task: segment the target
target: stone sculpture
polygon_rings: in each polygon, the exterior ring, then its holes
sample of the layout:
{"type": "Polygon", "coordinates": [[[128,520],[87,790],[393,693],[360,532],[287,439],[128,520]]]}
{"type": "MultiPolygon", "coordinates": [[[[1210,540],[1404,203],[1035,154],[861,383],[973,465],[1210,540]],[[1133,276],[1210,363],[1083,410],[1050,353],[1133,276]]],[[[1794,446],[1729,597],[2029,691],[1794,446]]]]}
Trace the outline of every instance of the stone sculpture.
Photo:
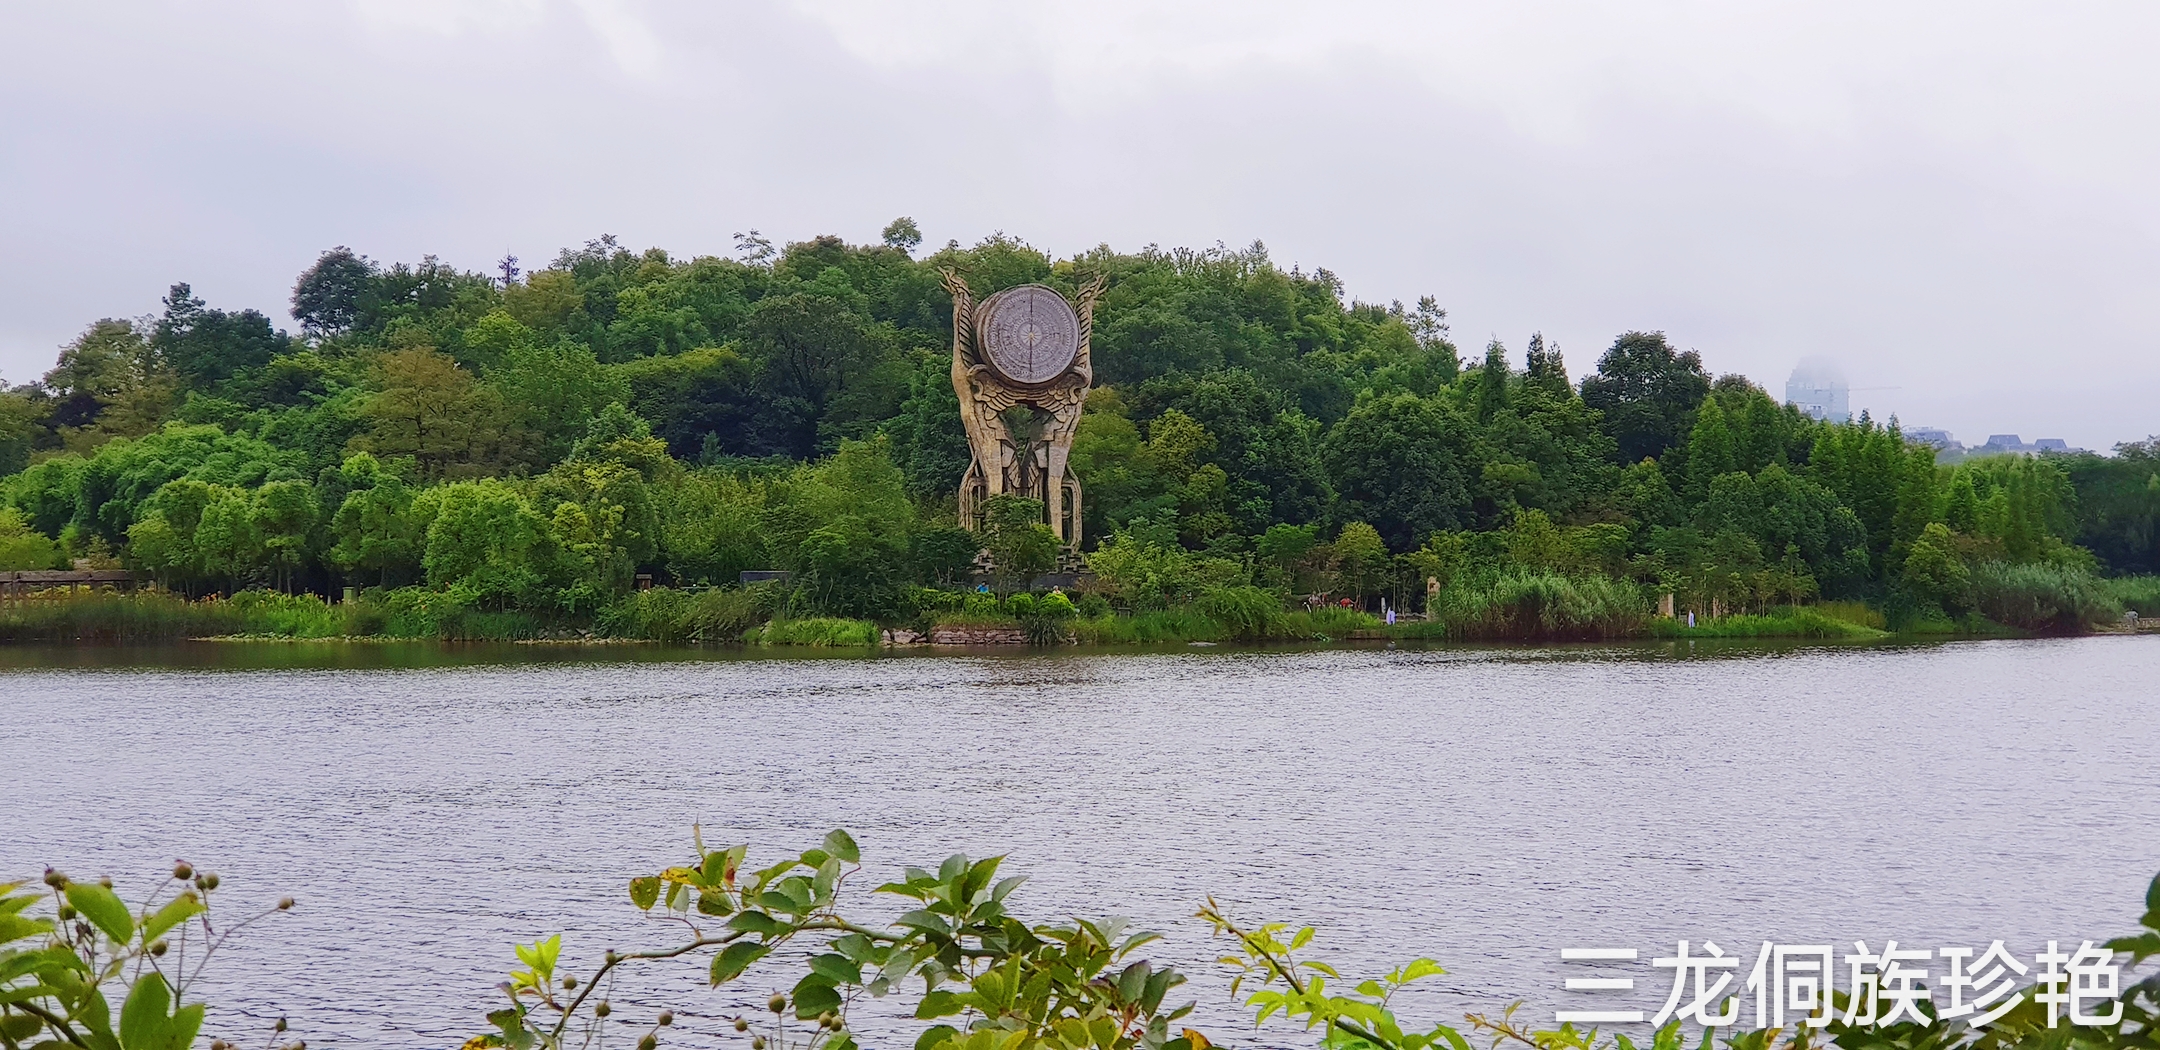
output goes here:
{"type": "Polygon", "coordinates": [[[977,304],[965,281],[950,268],[943,271],[943,284],[952,297],[954,339],[952,377],[971,451],[971,463],[959,490],[959,520],[968,527],[981,529],[983,508],[991,496],[1008,493],[1042,501],[1047,523],[1067,549],[1077,551],[1081,540],[1081,486],[1068,467],[1069,452],[1092,381],[1090,342],[1093,309],[1104,285],[1100,275],[1080,286],[1077,307],[1056,290],[1036,283],[1000,290],[977,304]]]}

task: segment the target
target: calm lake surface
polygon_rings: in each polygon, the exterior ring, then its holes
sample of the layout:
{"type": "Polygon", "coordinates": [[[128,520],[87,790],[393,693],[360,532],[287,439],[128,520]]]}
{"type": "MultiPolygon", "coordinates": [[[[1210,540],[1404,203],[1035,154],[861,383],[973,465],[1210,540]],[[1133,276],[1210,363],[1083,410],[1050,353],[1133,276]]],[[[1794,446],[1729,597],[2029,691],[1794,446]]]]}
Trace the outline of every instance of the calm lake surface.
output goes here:
{"type": "MultiPolygon", "coordinates": [[[[1349,650],[790,659],[631,650],[207,644],[166,650],[0,650],[0,873],[33,877],[47,864],[139,889],[178,856],[221,874],[224,910],[296,896],[301,905],[219,957],[209,1033],[251,1040],[280,1012],[313,1047],[449,1047],[482,1030],[517,942],[563,930],[566,966],[588,974],[605,947],[659,947],[673,936],[627,903],[625,880],[683,860],[695,822],[712,842],[750,841],[752,862],[809,847],[830,827],[848,827],[864,847],[863,892],[907,862],[930,867],[950,852],[1009,853],[1006,871],[1033,875],[1012,904],[1031,919],[1120,913],[1169,935],[1152,957],[1182,964],[1210,1035],[1239,1041],[1213,944],[1191,913],[1211,893],[1245,919],[1320,925],[1315,954],[1366,974],[1426,954],[1451,970],[1402,1012],[1435,1021],[1525,998],[1538,1021],[1564,1002],[1559,947],[1658,947],[1711,938],[1751,960],[1761,940],[1942,946],[2003,939],[2027,957],[2043,943],[2128,933],[2160,859],[2160,636],[1879,647],[1349,650]]],[[[676,963],[624,979],[613,1000],[635,1020],[666,1004],[684,1016],[678,1044],[745,1045],[720,1019],[769,993],[777,975],[724,994],[704,989],[701,964],[676,963]]],[[[908,1046],[918,1027],[865,1018],[869,1046],[908,1046]]],[[[1644,967],[1634,1000],[1593,1005],[1657,1009],[1665,987],[1644,967]]],[[[883,917],[895,910],[860,891],[858,910],[883,917]]],[[[1245,1041],[1299,1043],[1287,1029],[1245,1041]]]]}

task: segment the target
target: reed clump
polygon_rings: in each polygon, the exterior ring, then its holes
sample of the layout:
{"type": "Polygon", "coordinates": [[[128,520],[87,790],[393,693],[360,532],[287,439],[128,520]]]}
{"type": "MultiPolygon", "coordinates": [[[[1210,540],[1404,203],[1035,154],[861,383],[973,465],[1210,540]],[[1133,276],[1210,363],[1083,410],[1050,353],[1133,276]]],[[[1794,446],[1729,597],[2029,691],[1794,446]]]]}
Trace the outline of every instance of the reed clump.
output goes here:
{"type": "Polygon", "coordinates": [[[1641,634],[1651,613],[1642,590],[1631,582],[1602,576],[1573,577],[1550,572],[1518,571],[1461,583],[1443,590],[1429,611],[1432,625],[1418,633],[1468,640],[1540,641],[1617,639],[1641,634]]]}
{"type": "Polygon", "coordinates": [[[2120,618],[2123,606],[2102,581],[2083,569],[2038,562],[2017,564],[1997,561],[1978,563],[1970,572],[1970,590],[1973,607],[1991,621],[2023,630],[2048,634],[2075,634],[2095,625],[2120,618]]]}

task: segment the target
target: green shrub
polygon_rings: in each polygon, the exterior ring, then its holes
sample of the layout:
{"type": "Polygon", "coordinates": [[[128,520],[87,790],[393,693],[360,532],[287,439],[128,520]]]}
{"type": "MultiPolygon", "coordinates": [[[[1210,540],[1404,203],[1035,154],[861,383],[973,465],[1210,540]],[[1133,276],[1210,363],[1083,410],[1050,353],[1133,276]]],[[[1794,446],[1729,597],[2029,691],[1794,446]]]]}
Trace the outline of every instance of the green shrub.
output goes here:
{"type": "Polygon", "coordinates": [[[227,602],[241,619],[236,633],[296,638],[330,638],[354,634],[351,624],[352,615],[314,595],[291,595],[265,590],[245,590],[234,595],[227,602]]]}
{"type": "Polygon", "coordinates": [[[2160,616],[2160,576],[2136,576],[2112,579],[2103,581],[2103,589],[2110,598],[2124,609],[2135,611],[2142,617],[2160,616]]]}
{"type": "Polygon", "coordinates": [[[827,617],[771,621],[757,636],[762,645],[789,645],[819,647],[861,647],[878,645],[881,639],[880,627],[872,621],[827,617]]]}
{"type": "Polygon", "coordinates": [[[379,592],[370,592],[364,599],[379,608],[383,621],[381,634],[401,638],[448,638],[456,633],[457,626],[467,609],[467,596],[457,591],[440,591],[414,586],[379,592]]]}
{"type": "Polygon", "coordinates": [[[1203,590],[1195,604],[1198,611],[1221,626],[1229,639],[1242,642],[1255,642],[1284,637],[1287,625],[1281,599],[1273,592],[1256,585],[1210,587],[1203,590]]]}
{"type": "Polygon", "coordinates": [[[945,611],[956,611],[962,607],[968,595],[964,592],[931,587],[915,587],[908,596],[910,604],[916,609],[924,612],[933,613],[945,611]]]}
{"type": "Polygon", "coordinates": [[[2120,617],[2121,608],[2098,579],[2085,570],[2042,563],[2014,564],[1999,562],[1982,562],[1971,569],[1971,585],[1974,603],[1981,614],[1998,623],[2039,633],[2074,633],[2120,617]]]}
{"type": "Polygon", "coordinates": [[[1823,617],[1877,630],[1887,630],[1887,623],[1883,613],[1859,601],[1834,601],[1818,603],[1807,607],[1823,617]]]}

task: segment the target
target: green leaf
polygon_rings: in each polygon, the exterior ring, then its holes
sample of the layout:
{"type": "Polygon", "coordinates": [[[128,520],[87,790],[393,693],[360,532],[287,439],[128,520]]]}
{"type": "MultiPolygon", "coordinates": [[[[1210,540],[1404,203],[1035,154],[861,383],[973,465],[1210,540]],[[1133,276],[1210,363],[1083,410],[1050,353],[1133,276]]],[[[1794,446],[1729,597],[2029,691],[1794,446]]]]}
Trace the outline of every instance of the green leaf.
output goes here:
{"type": "Polygon", "coordinates": [[[0,1016],[0,1037],[17,1044],[24,1042],[43,1029],[43,1020],[29,1014],[9,1013],[0,1016]]]}
{"type": "Polygon", "coordinates": [[[1014,890],[1027,881],[1027,875],[1015,875],[1001,880],[993,887],[990,898],[994,902],[1001,902],[1014,890]]]}
{"type": "Polygon", "coordinates": [[[2137,936],[2117,938],[2107,942],[2102,946],[2110,951],[2123,951],[2131,953],[2133,966],[2141,964],[2146,958],[2160,954],[2160,933],[2148,932],[2137,936]]]}
{"type": "Polygon", "coordinates": [[[710,981],[713,986],[717,986],[740,975],[750,965],[767,954],[770,950],[766,945],[745,940],[731,943],[715,956],[710,969],[710,981]]]}
{"type": "Polygon", "coordinates": [[[38,919],[28,919],[16,914],[0,914],[0,945],[50,932],[54,928],[50,920],[38,919]]]}
{"type": "Polygon", "coordinates": [[[803,1019],[814,1018],[827,1011],[837,1011],[844,1001],[833,985],[816,973],[804,977],[794,988],[792,993],[797,1017],[803,1019]]]}
{"type": "Polygon", "coordinates": [[[170,1050],[187,1050],[193,1043],[202,1023],[205,1010],[204,1004],[198,1003],[182,1007],[175,1012],[170,1028],[170,1050]]]}
{"type": "Polygon", "coordinates": [[[957,878],[968,869],[968,862],[965,854],[954,854],[941,863],[936,879],[939,882],[950,882],[957,878]]]}
{"type": "Polygon", "coordinates": [[[733,907],[724,892],[700,892],[696,898],[696,910],[701,914],[717,917],[723,917],[732,913],[733,907]]]}
{"type": "Polygon", "coordinates": [[[826,835],[822,845],[826,852],[850,864],[860,863],[859,847],[846,830],[836,829],[826,835]]]}
{"type": "Polygon", "coordinates": [[[1407,984],[1429,976],[1444,975],[1447,971],[1434,960],[1427,958],[1418,958],[1409,963],[1392,977],[1396,984],[1407,984]]]}
{"type": "Polygon", "coordinates": [[[1120,999],[1127,1003],[1136,1003],[1140,998],[1151,969],[1150,964],[1143,960],[1132,964],[1119,974],[1116,983],[1120,999]]]}
{"type": "Polygon", "coordinates": [[[561,939],[559,934],[530,945],[513,945],[518,958],[534,971],[543,980],[551,978],[553,968],[559,956],[561,939]]]}
{"type": "Polygon", "coordinates": [[[65,892],[68,901],[86,918],[115,942],[126,944],[132,939],[135,927],[127,907],[112,890],[96,883],[82,883],[70,882],[65,892]]]}
{"type": "Polygon", "coordinates": [[[868,938],[856,933],[850,933],[834,939],[829,943],[829,947],[845,958],[857,963],[874,965],[879,962],[877,945],[868,938]]]}
{"type": "Polygon", "coordinates": [[[725,884],[727,874],[731,867],[729,855],[726,851],[714,851],[706,854],[699,868],[703,883],[708,886],[717,887],[725,884]]]}
{"type": "Polygon", "coordinates": [[[658,901],[662,881],[659,877],[647,876],[632,879],[629,884],[629,893],[633,904],[642,910],[650,910],[658,901]]]}
{"type": "Polygon", "coordinates": [[[916,909],[905,913],[896,920],[894,924],[922,930],[929,933],[949,937],[953,929],[943,918],[928,910],[916,909]]]}
{"type": "Polygon", "coordinates": [[[122,1008],[119,1035],[123,1050],[170,1050],[173,1020],[170,1014],[171,1001],[170,990],[162,975],[154,971],[138,979],[122,1008]]]}
{"type": "Polygon", "coordinates": [[[791,928],[762,911],[746,910],[734,916],[727,924],[730,928],[749,933],[769,936],[784,933],[791,928]]]}
{"type": "Polygon", "coordinates": [[[967,1001],[962,995],[948,990],[938,989],[926,993],[915,1011],[915,1018],[925,1020],[957,1014],[968,1007],[967,1001]]]}
{"type": "Polygon", "coordinates": [[[175,927],[206,910],[204,904],[192,896],[184,895],[168,903],[144,921],[142,938],[146,942],[154,941],[175,927]]]}
{"type": "Polygon", "coordinates": [[[829,953],[813,957],[809,962],[810,970],[836,985],[856,985],[862,983],[861,965],[842,955],[829,953]]]}
{"type": "Polygon", "coordinates": [[[920,1035],[914,1045],[914,1050],[933,1050],[950,1040],[957,1038],[959,1034],[957,1030],[949,1025],[940,1024],[931,1026],[920,1035]]]}

